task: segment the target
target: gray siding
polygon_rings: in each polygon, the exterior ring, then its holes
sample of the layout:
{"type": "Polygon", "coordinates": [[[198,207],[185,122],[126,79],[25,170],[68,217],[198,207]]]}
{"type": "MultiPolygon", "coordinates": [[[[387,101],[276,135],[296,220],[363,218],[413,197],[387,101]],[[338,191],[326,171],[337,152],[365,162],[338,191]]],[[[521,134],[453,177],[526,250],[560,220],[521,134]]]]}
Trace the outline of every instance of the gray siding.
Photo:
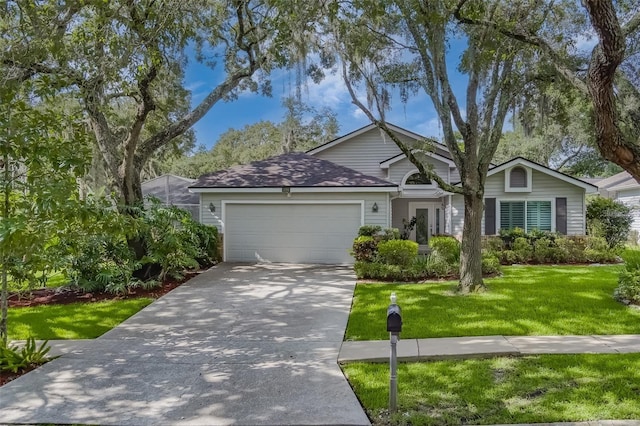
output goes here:
{"type": "Polygon", "coordinates": [[[632,208],[633,223],[631,229],[640,232],[640,188],[629,188],[631,189],[622,190],[617,192],[615,199],[632,208]]]}
{"type": "MultiPolygon", "coordinates": [[[[555,223],[555,197],[567,197],[567,235],[585,235],[585,190],[576,186],[535,170],[529,170],[532,174],[532,192],[504,192],[505,178],[504,171],[488,177],[485,186],[485,197],[496,197],[496,208],[499,213],[500,200],[510,201],[508,200],[547,200],[552,201],[552,216],[555,223]]],[[[483,216],[482,228],[484,229],[484,218],[483,216]]]]}
{"type": "MultiPolygon", "coordinates": [[[[389,176],[387,179],[396,184],[401,184],[405,175],[411,171],[417,170],[415,165],[409,160],[405,158],[393,164],[389,168],[389,176]]],[[[428,164],[431,164],[435,173],[446,181],[449,179],[449,167],[446,163],[430,157],[426,157],[428,164]]]]}
{"type": "Polygon", "coordinates": [[[364,201],[364,224],[379,225],[383,227],[388,227],[389,215],[387,197],[387,193],[292,193],[290,198],[280,193],[201,193],[201,215],[200,215],[202,223],[215,226],[222,232],[222,201],[263,201],[286,202],[294,203],[297,201],[324,201],[328,200],[339,201],[364,201]],[[215,212],[212,214],[209,209],[210,202],[215,206],[215,212]],[[376,213],[372,212],[372,207],[375,202],[379,208],[376,213]]]}
{"type": "MultiPolygon", "coordinates": [[[[401,153],[400,149],[397,146],[389,137],[385,135],[378,129],[375,128],[357,136],[319,152],[313,156],[315,156],[358,171],[365,174],[386,179],[386,170],[383,170],[379,167],[381,162],[401,153]]],[[[408,142],[412,142],[414,140],[402,135],[398,135],[402,140],[408,142]]]]}

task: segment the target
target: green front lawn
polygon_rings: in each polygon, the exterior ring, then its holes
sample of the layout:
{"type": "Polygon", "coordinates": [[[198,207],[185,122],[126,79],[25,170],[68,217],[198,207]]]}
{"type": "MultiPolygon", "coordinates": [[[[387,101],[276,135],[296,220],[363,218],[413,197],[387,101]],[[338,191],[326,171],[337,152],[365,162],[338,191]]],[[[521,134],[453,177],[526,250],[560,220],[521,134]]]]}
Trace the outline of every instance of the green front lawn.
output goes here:
{"type": "MultiPolygon", "coordinates": [[[[545,355],[520,358],[497,358],[493,359],[400,364],[398,372],[398,413],[389,420],[393,424],[433,425],[486,424],[556,422],[583,421],[603,419],[640,419],[640,354],[613,354],[609,355],[545,355]]],[[[358,364],[344,365],[344,370],[358,397],[363,404],[374,424],[389,424],[385,410],[388,406],[388,364],[358,364]]]]}
{"type": "Polygon", "coordinates": [[[90,339],[100,336],[154,301],[148,298],[135,298],[133,299],[107,301],[91,303],[76,303],[65,305],[45,305],[27,308],[10,308],[8,314],[8,336],[10,340],[22,340],[32,336],[40,340],[67,339],[90,339]]]}
{"type": "Polygon", "coordinates": [[[515,266],[504,268],[504,276],[484,280],[490,289],[486,293],[463,296],[454,294],[455,283],[401,284],[358,284],[346,333],[346,340],[365,340],[388,339],[386,328],[386,312],[391,292],[396,292],[403,316],[403,327],[402,338],[416,338],[493,335],[577,335],[600,334],[640,334],[640,311],[625,306],[615,301],[612,296],[621,266],[515,266]]]}

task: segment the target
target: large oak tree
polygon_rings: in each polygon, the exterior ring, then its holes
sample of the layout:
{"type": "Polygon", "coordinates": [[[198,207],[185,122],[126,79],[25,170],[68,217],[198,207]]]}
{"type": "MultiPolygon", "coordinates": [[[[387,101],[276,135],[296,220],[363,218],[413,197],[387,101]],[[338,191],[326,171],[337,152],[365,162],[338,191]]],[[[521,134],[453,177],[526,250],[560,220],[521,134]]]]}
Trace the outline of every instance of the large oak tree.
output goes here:
{"type": "Polygon", "coordinates": [[[108,174],[119,194],[121,202],[130,206],[142,200],[140,173],[144,166],[155,153],[182,135],[220,101],[232,100],[240,91],[249,90],[270,93],[268,75],[274,67],[284,66],[306,55],[306,42],[316,19],[312,15],[323,8],[323,2],[308,3],[296,0],[115,0],[111,1],[93,0],[47,0],[40,2],[13,0],[3,4],[4,42],[11,47],[0,53],[2,71],[16,81],[33,81],[56,88],[62,99],[71,97],[76,100],[83,110],[108,174]],[[192,108],[189,93],[184,84],[185,64],[194,58],[218,71],[219,81],[206,82],[212,89],[192,108]]]}
{"type": "MultiPolygon", "coordinates": [[[[457,23],[455,18],[458,5],[456,1],[395,0],[382,2],[364,0],[350,3],[337,11],[333,26],[337,50],[342,58],[344,79],[356,105],[391,138],[424,175],[437,182],[443,190],[463,195],[465,205],[461,254],[459,292],[479,291],[484,288],[481,269],[481,226],[485,180],[514,96],[521,91],[530,79],[528,65],[536,61],[535,51],[520,48],[519,44],[492,28],[457,23]],[[417,92],[428,95],[442,127],[443,138],[460,173],[461,186],[444,181],[430,170],[421,151],[428,150],[429,146],[407,146],[386,126],[385,113],[394,90],[405,99],[417,92]],[[454,66],[465,77],[454,83],[454,66]],[[367,100],[361,99],[358,86],[366,92],[367,100]],[[457,54],[460,60],[454,65],[457,54]]],[[[510,6],[502,1],[473,1],[474,13],[479,17],[505,22],[526,19],[533,6],[525,5],[510,6]]],[[[429,109],[424,105],[425,121],[429,109]]]]}

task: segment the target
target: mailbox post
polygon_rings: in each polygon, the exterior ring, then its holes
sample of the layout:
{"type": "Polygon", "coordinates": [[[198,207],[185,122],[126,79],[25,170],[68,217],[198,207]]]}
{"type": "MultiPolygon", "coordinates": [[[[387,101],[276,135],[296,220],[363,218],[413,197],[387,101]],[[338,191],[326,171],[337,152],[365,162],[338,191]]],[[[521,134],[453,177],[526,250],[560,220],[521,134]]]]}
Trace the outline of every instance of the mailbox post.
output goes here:
{"type": "Polygon", "coordinates": [[[395,293],[392,293],[390,298],[391,302],[387,311],[387,330],[390,334],[390,344],[391,348],[390,359],[390,381],[389,404],[389,409],[391,413],[395,412],[397,408],[397,344],[402,327],[402,323],[401,308],[396,304],[397,298],[395,293]]]}

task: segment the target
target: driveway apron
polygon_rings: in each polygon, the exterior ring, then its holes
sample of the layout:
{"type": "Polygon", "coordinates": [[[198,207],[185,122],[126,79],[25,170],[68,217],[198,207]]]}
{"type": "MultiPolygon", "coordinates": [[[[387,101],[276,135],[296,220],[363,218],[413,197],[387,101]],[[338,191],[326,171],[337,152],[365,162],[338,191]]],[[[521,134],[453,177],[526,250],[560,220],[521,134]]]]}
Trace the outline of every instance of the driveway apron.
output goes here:
{"type": "Polygon", "coordinates": [[[348,267],[274,264],[222,264],[200,275],[158,300],[111,331],[30,373],[0,388],[0,423],[43,423],[137,425],[182,424],[216,425],[237,424],[370,424],[336,362],[350,307],[355,280],[348,267]]]}

